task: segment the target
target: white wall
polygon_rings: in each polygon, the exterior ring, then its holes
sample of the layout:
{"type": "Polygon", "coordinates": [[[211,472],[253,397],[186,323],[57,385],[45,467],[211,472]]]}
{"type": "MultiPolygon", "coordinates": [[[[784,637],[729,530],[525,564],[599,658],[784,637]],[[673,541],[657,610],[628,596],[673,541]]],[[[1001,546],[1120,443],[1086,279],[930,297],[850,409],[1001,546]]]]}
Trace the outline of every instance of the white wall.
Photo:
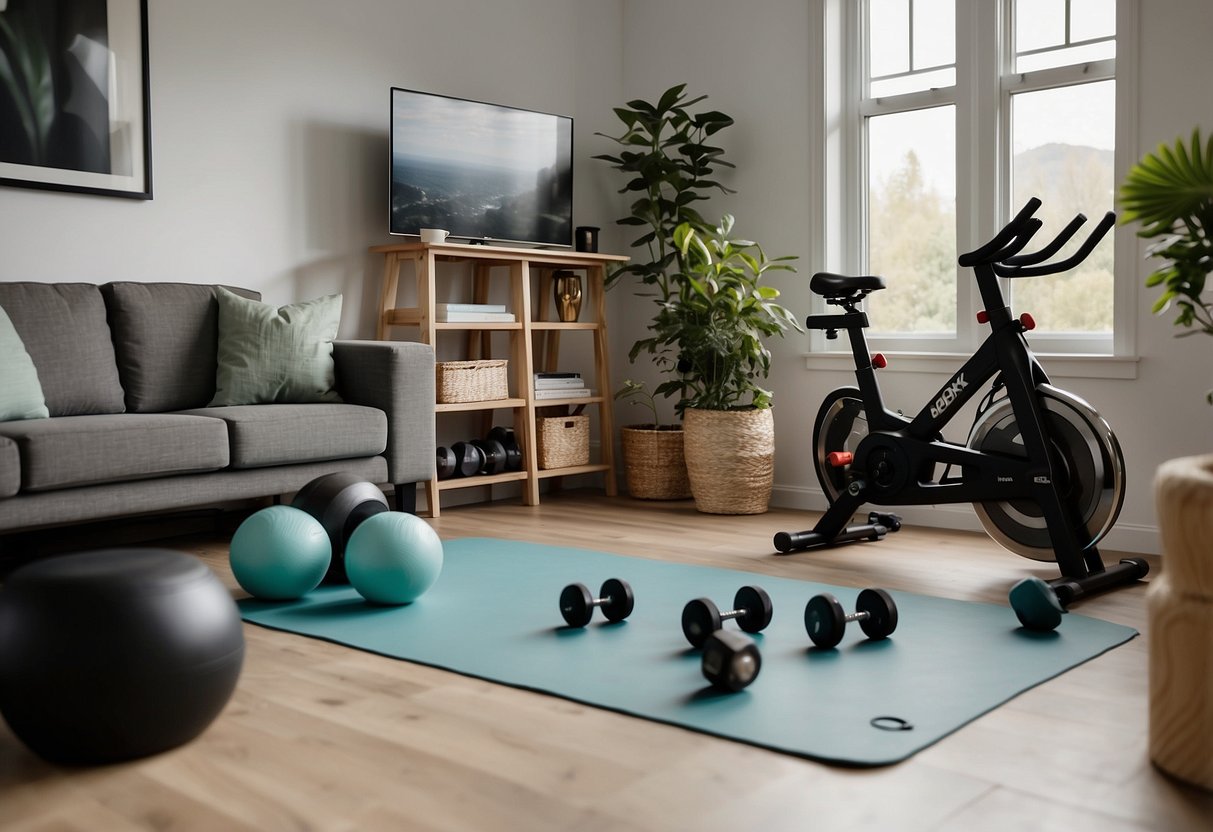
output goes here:
{"type": "MultiPolygon", "coordinates": [[[[786,304],[801,317],[811,311],[807,280],[824,262],[824,252],[809,250],[812,190],[821,184],[809,181],[807,160],[816,148],[819,115],[811,111],[807,78],[820,52],[810,44],[810,17],[819,4],[794,0],[754,0],[743,5],[725,0],[625,1],[624,96],[652,98],[670,84],[687,80],[693,92],[710,94],[710,103],[738,120],[721,139],[737,169],[728,180],[740,192],[719,202],[738,217],[738,230],[764,243],[770,253],[800,255],[800,275],[776,278],[786,304]]],[[[1054,378],[1058,383],[1090,401],[1114,427],[1127,459],[1128,491],[1121,517],[1105,546],[1155,552],[1158,546],[1151,483],[1157,464],[1171,457],[1213,451],[1213,409],[1203,403],[1203,392],[1213,386],[1213,343],[1205,336],[1176,341],[1168,319],[1148,314],[1155,293],[1139,285],[1152,268],[1143,261],[1130,276],[1139,287],[1136,319],[1138,364],[1136,379],[1054,378]]],[[[1137,112],[1131,115],[1141,152],[1189,132],[1197,124],[1213,129],[1213,88],[1204,81],[1213,75],[1213,14],[1205,0],[1145,0],[1138,29],[1140,48],[1137,112]]],[[[852,382],[850,371],[806,370],[807,338],[796,336],[771,343],[776,358],[770,383],[776,394],[776,504],[824,508],[808,454],[812,418],[822,397],[832,388],[852,382]]],[[[890,371],[882,374],[882,386],[892,406],[916,407],[945,380],[943,375],[890,371]]],[[[976,528],[976,520],[969,508],[948,507],[907,512],[917,522],[976,528]]],[[[626,338],[642,330],[635,324],[626,338]]]]}

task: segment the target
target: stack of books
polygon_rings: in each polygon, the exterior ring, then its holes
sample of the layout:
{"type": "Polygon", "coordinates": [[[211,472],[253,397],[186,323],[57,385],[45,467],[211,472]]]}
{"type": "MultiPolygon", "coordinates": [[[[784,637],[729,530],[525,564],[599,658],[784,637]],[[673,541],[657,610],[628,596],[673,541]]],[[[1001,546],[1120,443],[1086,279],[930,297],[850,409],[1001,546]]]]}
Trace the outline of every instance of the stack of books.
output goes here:
{"type": "Polygon", "coordinates": [[[580,373],[570,372],[557,372],[553,373],[534,373],[534,400],[586,398],[593,396],[593,391],[586,388],[580,373]]]}
{"type": "Polygon", "coordinates": [[[448,303],[435,303],[435,322],[467,323],[515,322],[516,318],[513,313],[507,312],[504,304],[448,303]]]}

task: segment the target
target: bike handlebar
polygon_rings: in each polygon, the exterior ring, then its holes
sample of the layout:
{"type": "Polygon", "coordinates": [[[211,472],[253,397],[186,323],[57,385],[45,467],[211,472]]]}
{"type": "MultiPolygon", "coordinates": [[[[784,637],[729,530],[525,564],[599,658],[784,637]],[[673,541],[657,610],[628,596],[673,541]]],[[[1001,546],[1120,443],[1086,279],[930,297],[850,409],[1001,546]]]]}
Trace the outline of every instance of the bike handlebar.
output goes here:
{"type": "MultiPolygon", "coordinates": [[[[1115,224],[1116,216],[1114,212],[1108,211],[1096,227],[1073,255],[1060,262],[1042,265],[1019,265],[1004,263],[993,263],[993,269],[998,276],[1007,278],[1039,276],[1058,273],[1072,269],[1082,262],[1115,224]]],[[[1030,262],[1040,262],[1035,259],[1036,255],[1026,255],[1030,262]]],[[[1067,233],[1063,230],[1062,235],[1067,233]]]]}
{"type": "Polygon", "coordinates": [[[1020,254],[1044,223],[1033,216],[1042,203],[1034,196],[989,242],[975,250],[961,255],[957,260],[963,268],[989,264],[998,276],[1007,278],[1037,276],[1057,273],[1071,269],[1082,262],[1115,224],[1115,214],[1109,211],[1074,254],[1062,261],[1055,263],[1044,263],[1068,243],[1087,218],[1080,213],[1048,244],[1033,253],[1020,254]]]}
{"type": "Polygon", "coordinates": [[[999,252],[1015,237],[1021,232],[1022,228],[1032,217],[1035,212],[1042,204],[1038,198],[1032,197],[1014,218],[990,241],[974,251],[959,256],[959,264],[967,268],[989,260],[990,256],[999,252]]]}
{"type": "Polygon", "coordinates": [[[1058,252],[1073,236],[1076,232],[1087,220],[1086,215],[1079,213],[1052,242],[1035,253],[1004,258],[999,258],[1003,266],[1025,266],[1034,265],[1043,262],[1058,252]]]}

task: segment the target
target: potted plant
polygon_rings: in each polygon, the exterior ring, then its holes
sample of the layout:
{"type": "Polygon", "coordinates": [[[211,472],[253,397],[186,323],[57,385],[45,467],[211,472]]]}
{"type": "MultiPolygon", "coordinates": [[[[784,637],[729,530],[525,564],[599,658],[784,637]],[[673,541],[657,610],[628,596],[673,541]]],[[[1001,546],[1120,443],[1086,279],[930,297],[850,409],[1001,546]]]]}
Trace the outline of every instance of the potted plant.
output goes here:
{"type": "MultiPolygon", "coordinates": [[[[1208,695],[1208,659],[1213,652],[1213,570],[1209,569],[1209,540],[1213,532],[1213,453],[1170,460],[1159,467],[1154,480],[1154,494],[1166,571],[1151,581],[1147,594],[1149,621],[1149,754],[1154,763],[1169,774],[1213,791],[1213,761],[1207,752],[1213,737],[1213,719],[1206,704],[1208,695]]],[[[1122,221],[1142,223],[1138,236],[1158,240],[1148,248],[1149,255],[1165,262],[1147,278],[1146,285],[1164,288],[1152,310],[1161,314],[1173,304],[1180,310],[1173,323],[1183,329],[1178,338],[1202,332],[1213,336],[1213,300],[1204,295],[1213,262],[1213,137],[1204,145],[1198,128],[1187,146],[1181,138],[1170,148],[1164,145],[1132,167],[1120,191],[1122,221]]],[[[1213,405],[1212,390],[1205,397],[1213,405]]]]}
{"type": "Polygon", "coordinates": [[[684,448],[692,494],[700,511],[723,514],[753,514],[767,511],[773,478],[774,438],[771,392],[758,384],[769,375],[771,357],[763,339],[801,328],[790,311],[777,303],[778,290],[761,282],[768,271],[793,270],[790,257],[768,259],[761,247],[752,241],[731,238],[734,218],[726,214],[719,225],[706,235],[689,222],[678,226],[673,237],[682,270],[672,282],[672,295],[659,303],[649,338],[638,341],[632,352],[652,353],[658,365],[672,368],[678,375],[656,387],[656,394],[679,397],[674,409],[684,418],[684,448]]]}
{"type": "MultiPolygon", "coordinates": [[[[716,168],[730,168],[721,148],[708,143],[710,138],[734,122],[730,116],[715,110],[692,112],[707,96],[688,97],[684,83],[665,90],[655,103],[637,99],[613,110],[624,126],[623,134],[608,137],[620,147],[617,155],[603,154],[593,157],[606,162],[628,177],[619,192],[634,197],[627,214],[616,224],[640,230],[630,247],[637,249],[628,264],[609,273],[606,284],[609,289],[628,276],[638,280],[637,297],[652,298],[660,307],[678,292],[673,282],[683,270],[674,241],[674,230],[685,223],[705,232],[711,230],[695,206],[712,192],[733,193],[714,178],[716,168]]],[[[642,425],[621,428],[623,463],[628,475],[628,493],[646,499],[684,498],[690,496],[682,456],[681,424],[660,425],[654,405],[654,431],[644,432],[642,425]],[[657,442],[665,473],[661,480],[652,467],[657,442]],[[650,496],[658,493],[669,497],[650,496]]],[[[616,395],[617,400],[638,396],[645,386],[628,382],[616,395]]],[[[643,346],[639,341],[630,350],[629,361],[634,363],[643,346]]]]}
{"type": "Polygon", "coordinates": [[[661,424],[654,394],[648,391],[644,383],[628,379],[615,395],[615,400],[628,400],[648,408],[652,414],[652,423],[624,425],[621,429],[622,446],[627,492],[637,499],[663,500],[686,499],[691,495],[684,455],[682,424],[661,424]]]}

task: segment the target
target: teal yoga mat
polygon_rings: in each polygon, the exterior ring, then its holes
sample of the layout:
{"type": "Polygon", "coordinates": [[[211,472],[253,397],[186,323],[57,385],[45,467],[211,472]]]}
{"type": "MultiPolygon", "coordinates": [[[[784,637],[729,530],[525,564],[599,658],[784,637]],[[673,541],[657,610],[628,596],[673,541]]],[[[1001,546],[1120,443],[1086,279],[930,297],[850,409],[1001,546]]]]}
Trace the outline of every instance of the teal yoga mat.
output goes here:
{"type": "Polygon", "coordinates": [[[836,649],[813,648],[803,628],[803,610],[811,595],[832,591],[850,611],[859,590],[730,570],[678,564],[572,548],[469,537],[446,541],[444,571],[433,589],[413,604],[399,607],[371,606],[351,587],[322,587],[297,602],[240,601],[243,616],[247,621],[609,709],[824,762],[866,767],[899,762],[1026,690],[1133,638],[1134,629],[1070,613],[1056,632],[1043,634],[1023,630],[1009,607],[948,600],[893,591],[901,621],[887,641],[868,641],[853,623],[836,649]],[[731,694],[714,691],[700,673],[700,654],[687,644],[679,626],[682,607],[690,599],[705,595],[726,609],[738,587],[757,583],[770,593],[775,613],[770,626],[755,637],[764,658],[760,675],[747,690],[731,694]],[[595,592],[611,576],[629,581],[636,596],[636,609],[628,620],[610,625],[599,612],[585,629],[566,628],[558,608],[559,591],[569,582],[582,582],[595,592]],[[905,730],[881,729],[871,723],[878,717],[894,717],[913,726],[905,730]]]}

